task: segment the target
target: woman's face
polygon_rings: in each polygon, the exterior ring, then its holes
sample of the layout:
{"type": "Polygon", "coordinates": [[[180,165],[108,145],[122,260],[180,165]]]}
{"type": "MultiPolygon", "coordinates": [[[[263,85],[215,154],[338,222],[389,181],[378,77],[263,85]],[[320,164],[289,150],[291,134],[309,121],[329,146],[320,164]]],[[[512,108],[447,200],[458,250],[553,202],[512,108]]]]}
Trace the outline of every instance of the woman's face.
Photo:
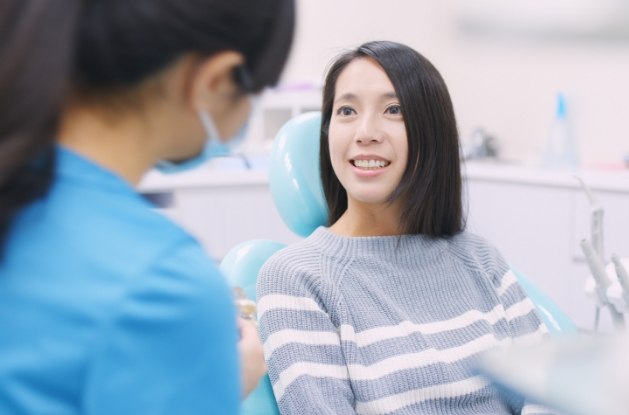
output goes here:
{"type": "Polygon", "coordinates": [[[332,166],[338,178],[348,195],[348,207],[357,204],[377,205],[386,203],[391,194],[397,188],[407,164],[408,156],[408,147],[406,129],[400,105],[392,84],[382,68],[374,61],[368,58],[357,58],[347,65],[337,79],[329,131],[329,147],[332,166]]]}

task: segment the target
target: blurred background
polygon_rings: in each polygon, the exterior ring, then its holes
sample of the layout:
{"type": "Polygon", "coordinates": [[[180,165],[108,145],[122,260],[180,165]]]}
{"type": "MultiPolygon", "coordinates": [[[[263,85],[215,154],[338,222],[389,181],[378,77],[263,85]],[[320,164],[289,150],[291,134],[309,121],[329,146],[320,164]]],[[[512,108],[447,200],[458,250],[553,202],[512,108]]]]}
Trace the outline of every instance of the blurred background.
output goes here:
{"type": "Polygon", "coordinates": [[[374,0],[299,0],[297,34],[291,58],[284,76],[285,83],[320,84],[327,64],[337,53],[367,41],[380,39],[398,41],[412,46],[434,63],[449,85],[463,138],[471,135],[480,126],[499,141],[502,158],[528,161],[540,155],[554,118],[557,92],[565,94],[567,109],[583,165],[616,166],[629,150],[629,104],[629,3],[625,0],[559,0],[536,2],[521,0],[393,0],[386,2],[374,0]]]}
{"type": "Polygon", "coordinates": [[[629,1],[625,0],[559,0],[535,2],[524,0],[297,0],[298,25],[293,50],[280,85],[264,94],[250,124],[249,138],[235,158],[216,159],[197,171],[168,177],[151,172],[140,187],[143,192],[160,203],[161,209],[197,236],[213,257],[220,261],[233,246],[248,239],[271,239],[290,244],[299,239],[283,223],[276,210],[269,190],[267,166],[274,138],[281,126],[293,116],[320,108],[321,86],[327,65],[339,53],[371,40],[392,40],[410,45],[431,60],[443,75],[451,93],[459,125],[463,154],[469,229],[491,240],[512,264],[551,297],[585,331],[610,329],[607,298],[600,298],[592,285],[591,268],[581,248],[583,238],[592,242],[603,264],[609,263],[612,252],[621,258],[629,258],[629,166],[625,160],[629,154],[629,1]]]}

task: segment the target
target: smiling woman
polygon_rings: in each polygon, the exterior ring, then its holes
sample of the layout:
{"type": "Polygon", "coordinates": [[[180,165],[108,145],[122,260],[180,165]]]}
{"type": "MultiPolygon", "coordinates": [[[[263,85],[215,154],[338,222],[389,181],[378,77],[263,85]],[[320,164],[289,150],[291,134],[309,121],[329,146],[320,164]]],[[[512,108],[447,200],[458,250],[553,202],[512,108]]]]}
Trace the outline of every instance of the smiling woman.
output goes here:
{"type": "Polygon", "coordinates": [[[400,208],[393,233],[419,233],[436,236],[448,236],[458,233],[464,226],[462,208],[458,134],[454,112],[448,90],[442,77],[436,69],[426,58],[406,46],[402,54],[401,45],[388,42],[371,42],[338,58],[329,70],[324,88],[321,139],[321,167],[324,192],[329,206],[330,225],[336,222],[346,211],[350,202],[340,174],[333,162],[332,138],[354,129],[357,140],[361,139],[361,149],[366,149],[365,139],[387,139],[381,147],[402,141],[406,145],[404,157],[399,159],[395,168],[402,172],[388,196],[389,204],[400,208]],[[377,110],[380,117],[374,118],[372,113],[377,110]]]}
{"type": "MultiPolygon", "coordinates": [[[[359,209],[365,213],[360,218],[368,218],[373,215],[381,216],[390,210],[395,219],[394,224],[398,224],[399,211],[401,207],[400,199],[393,201],[389,200],[401,179],[407,164],[408,153],[407,136],[401,108],[393,86],[382,68],[372,59],[362,58],[352,61],[340,75],[337,81],[337,89],[338,97],[334,102],[331,114],[329,140],[331,162],[336,175],[347,195],[348,210],[333,224],[332,229],[340,230],[344,227],[355,231],[366,232],[370,231],[368,225],[375,223],[369,219],[367,223],[350,223],[354,215],[347,214],[359,209]]],[[[395,233],[399,230],[395,228],[390,230],[395,233]]]]}
{"type": "Polygon", "coordinates": [[[502,255],[486,240],[464,231],[456,122],[446,85],[436,69],[422,55],[404,45],[388,42],[371,42],[339,57],[329,71],[324,89],[320,146],[320,171],[329,214],[329,226],[316,229],[309,237],[278,252],[265,263],[258,278],[258,315],[269,373],[282,414],[547,414],[547,409],[530,405],[514,395],[503,394],[473,372],[478,354],[515,341],[538,341],[548,333],[502,255]]]}

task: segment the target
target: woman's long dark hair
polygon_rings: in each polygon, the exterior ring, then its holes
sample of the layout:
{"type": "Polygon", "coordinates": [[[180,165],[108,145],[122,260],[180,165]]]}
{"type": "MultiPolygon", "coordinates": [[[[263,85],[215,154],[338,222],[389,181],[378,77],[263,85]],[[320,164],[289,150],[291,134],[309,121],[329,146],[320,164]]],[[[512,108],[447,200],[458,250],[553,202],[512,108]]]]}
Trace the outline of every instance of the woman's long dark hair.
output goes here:
{"type": "Polygon", "coordinates": [[[288,55],[293,36],[295,13],[293,0],[3,0],[0,4],[0,251],[13,219],[23,206],[46,193],[53,179],[56,132],[63,104],[71,89],[87,96],[95,96],[130,89],[187,53],[210,55],[221,51],[234,50],[244,54],[247,79],[243,79],[236,73],[235,78],[247,92],[256,92],[277,82],[288,55]]]}
{"type": "Polygon", "coordinates": [[[333,170],[329,152],[329,129],[332,113],[337,79],[350,62],[360,58],[372,59],[381,66],[393,85],[401,105],[408,139],[408,163],[398,186],[390,196],[389,201],[402,200],[401,228],[404,233],[444,237],[455,235],[463,230],[465,221],[463,215],[458,133],[453,107],[445,82],[434,66],[424,57],[412,48],[395,42],[376,41],[364,44],[356,49],[340,55],[333,63],[327,73],[323,93],[320,157],[320,169],[323,188],[328,207],[329,225],[334,224],[347,209],[347,194],[333,170]]]}

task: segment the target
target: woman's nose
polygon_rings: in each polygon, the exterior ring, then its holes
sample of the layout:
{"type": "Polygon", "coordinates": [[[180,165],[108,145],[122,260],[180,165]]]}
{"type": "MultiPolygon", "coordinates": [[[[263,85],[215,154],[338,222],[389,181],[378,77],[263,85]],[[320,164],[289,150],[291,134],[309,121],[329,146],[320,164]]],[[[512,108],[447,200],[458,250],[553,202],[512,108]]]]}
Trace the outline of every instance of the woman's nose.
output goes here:
{"type": "Polygon", "coordinates": [[[382,141],[384,135],[379,125],[378,121],[376,117],[365,115],[360,120],[356,131],[355,138],[358,143],[362,144],[377,143],[382,141]]]}

